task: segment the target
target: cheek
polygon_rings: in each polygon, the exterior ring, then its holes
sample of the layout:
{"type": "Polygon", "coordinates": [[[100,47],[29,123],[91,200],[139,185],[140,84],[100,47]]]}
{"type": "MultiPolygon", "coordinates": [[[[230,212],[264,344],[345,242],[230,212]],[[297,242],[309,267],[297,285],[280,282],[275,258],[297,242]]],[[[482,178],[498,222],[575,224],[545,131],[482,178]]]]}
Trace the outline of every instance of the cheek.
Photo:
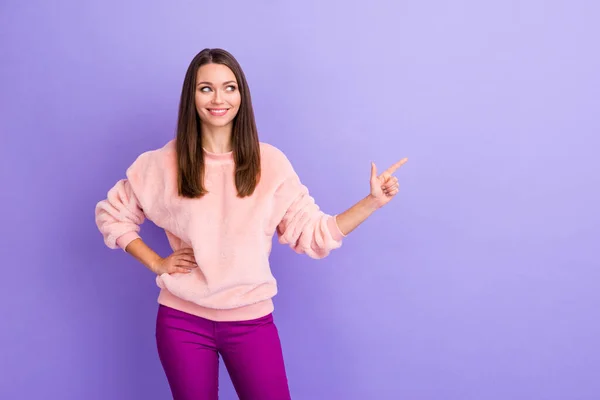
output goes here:
{"type": "Polygon", "coordinates": [[[232,97],[230,103],[237,108],[238,107],[240,106],[241,100],[241,96],[239,92],[235,92],[237,93],[232,94],[232,97]]]}
{"type": "Polygon", "coordinates": [[[197,92],[196,91],[195,98],[195,105],[197,110],[198,110],[199,112],[202,107],[202,99],[199,93],[197,92]]]}
{"type": "Polygon", "coordinates": [[[232,105],[233,105],[236,111],[235,112],[235,116],[236,114],[236,117],[239,112],[240,107],[241,103],[241,96],[238,94],[233,101],[232,105]]]}
{"type": "Polygon", "coordinates": [[[205,100],[202,96],[197,93],[195,96],[195,108],[197,116],[203,121],[205,122],[209,120],[208,112],[206,111],[205,106],[205,100]]]}

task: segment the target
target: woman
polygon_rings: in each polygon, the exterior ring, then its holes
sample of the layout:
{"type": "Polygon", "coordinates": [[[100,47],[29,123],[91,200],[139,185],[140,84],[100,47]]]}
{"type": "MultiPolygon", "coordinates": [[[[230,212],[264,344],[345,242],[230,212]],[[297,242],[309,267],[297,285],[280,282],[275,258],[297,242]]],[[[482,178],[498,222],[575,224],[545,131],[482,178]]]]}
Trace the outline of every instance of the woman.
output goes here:
{"type": "Polygon", "coordinates": [[[157,347],[174,399],[217,399],[219,354],[221,355],[240,399],[262,400],[290,398],[279,336],[272,317],[273,305],[272,299],[277,290],[269,265],[272,238],[276,232],[280,242],[313,258],[322,258],[341,245],[342,240],[372,213],[390,201],[398,192],[398,180],[391,174],[407,160],[401,160],[378,177],[375,165],[371,165],[370,193],[348,210],[336,216],[327,215],[319,209],[284,154],[274,146],[259,142],[249,90],[243,71],[233,56],[222,49],[204,49],[192,60],[185,77],[181,94],[176,138],[161,148],[141,154],[127,170],[126,179],[120,180],[96,206],[96,223],[110,249],[121,248],[155,273],[160,292],[156,329],[157,347]],[[140,225],[147,218],[165,231],[173,253],[163,258],[146,245],[139,236],[140,225]]]}

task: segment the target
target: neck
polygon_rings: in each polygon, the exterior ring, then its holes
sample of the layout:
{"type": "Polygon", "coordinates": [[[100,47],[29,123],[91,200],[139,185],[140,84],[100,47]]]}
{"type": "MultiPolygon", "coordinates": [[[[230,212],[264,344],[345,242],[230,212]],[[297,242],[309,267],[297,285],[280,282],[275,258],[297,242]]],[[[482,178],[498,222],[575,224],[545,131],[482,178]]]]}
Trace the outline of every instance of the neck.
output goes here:
{"type": "Polygon", "coordinates": [[[218,154],[231,152],[233,148],[231,139],[232,135],[232,128],[231,124],[223,127],[218,127],[202,125],[202,147],[209,152],[218,154]]]}

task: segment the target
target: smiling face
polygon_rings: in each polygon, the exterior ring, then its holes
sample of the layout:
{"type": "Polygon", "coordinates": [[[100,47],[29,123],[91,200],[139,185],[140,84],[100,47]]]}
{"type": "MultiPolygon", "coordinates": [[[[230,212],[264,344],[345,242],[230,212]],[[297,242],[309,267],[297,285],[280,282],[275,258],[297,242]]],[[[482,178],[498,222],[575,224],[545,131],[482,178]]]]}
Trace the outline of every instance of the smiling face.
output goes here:
{"type": "Polygon", "coordinates": [[[241,97],[237,81],[235,76],[231,69],[224,65],[214,63],[210,63],[201,66],[197,72],[196,79],[195,102],[196,110],[203,124],[209,127],[224,127],[232,125],[233,121],[239,110],[241,102],[241,97]]]}

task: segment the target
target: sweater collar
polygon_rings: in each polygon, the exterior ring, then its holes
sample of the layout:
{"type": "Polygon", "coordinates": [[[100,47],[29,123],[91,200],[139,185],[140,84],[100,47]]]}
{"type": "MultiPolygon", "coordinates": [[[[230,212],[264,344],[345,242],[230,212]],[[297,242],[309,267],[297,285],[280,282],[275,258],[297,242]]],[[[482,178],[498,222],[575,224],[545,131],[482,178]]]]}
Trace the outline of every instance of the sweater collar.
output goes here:
{"type": "Polygon", "coordinates": [[[232,162],[233,160],[233,151],[228,152],[224,153],[214,153],[207,150],[203,148],[204,153],[204,157],[207,162],[232,162]]]}

